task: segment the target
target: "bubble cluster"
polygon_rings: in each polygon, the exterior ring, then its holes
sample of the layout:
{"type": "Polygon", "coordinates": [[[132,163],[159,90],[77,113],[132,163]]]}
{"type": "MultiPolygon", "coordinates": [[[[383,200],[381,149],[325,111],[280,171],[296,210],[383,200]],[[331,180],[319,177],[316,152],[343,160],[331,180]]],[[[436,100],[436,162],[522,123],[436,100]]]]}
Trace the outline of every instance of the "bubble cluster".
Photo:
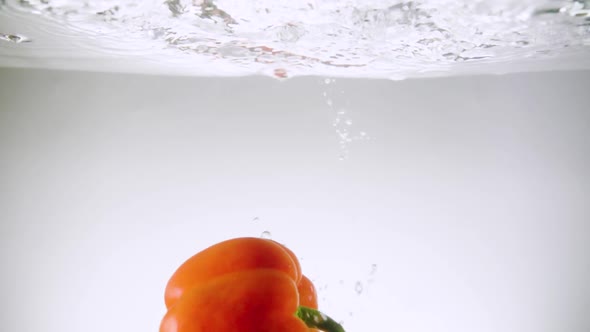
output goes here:
{"type": "Polygon", "coordinates": [[[339,95],[334,90],[334,83],[337,81],[333,78],[325,78],[323,81],[326,87],[323,94],[328,109],[335,113],[331,124],[338,139],[339,150],[338,159],[341,161],[348,159],[350,152],[349,146],[353,141],[368,140],[370,139],[369,135],[364,131],[354,130],[353,124],[355,124],[346,107],[340,105],[345,97],[340,95],[345,91],[341,90],[339,95]],[[339,101],[336,105],[335,101],[339,101]]]}

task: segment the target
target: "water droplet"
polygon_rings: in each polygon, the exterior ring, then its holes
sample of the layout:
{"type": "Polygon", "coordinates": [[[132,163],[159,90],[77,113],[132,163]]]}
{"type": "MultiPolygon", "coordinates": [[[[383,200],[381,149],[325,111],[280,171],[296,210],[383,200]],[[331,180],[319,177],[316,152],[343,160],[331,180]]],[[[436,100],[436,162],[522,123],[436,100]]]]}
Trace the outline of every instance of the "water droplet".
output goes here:
{"type": "Polygon", "coordinates": [[[254,222],[259,221],[259,217],[255,217],[251,220],[254,222]]]}
{"type": "Polygon", "coordinates": [[[327,99],[326,102],[328,106],[332,107],[333,105],[333,101],[331,99],[327,99]]]}
{"type": "Polygon", "coordinates": [[[271,235],[270,231],[264,231],[263,233],[262,231],[261,238],[266,239],[271,239],[271,235]]]}
{"type": "Polygon", "coordinates": [[[346,125],[351,126],[352,124],[352,120],[349,119],[345,121],[346,125]]]}
{"type": "Polygon", "coordinates": [[[330,84],[332,82],[330,78],[326,78],[324,81],[325,84],[330,84]]]}
{"type": "Polygon", "coordinates": [[[363,290],[363,286],[361,282],[359,281],[357,281],[355,285],[355,289],[356,293],[360,295],[361,294],[363,290]]]}
{"type": "Polygon", "coordinates": [[[363,131],[362,131],[358,134],[362,137],[366,137],[367,133],[363,131]]]}

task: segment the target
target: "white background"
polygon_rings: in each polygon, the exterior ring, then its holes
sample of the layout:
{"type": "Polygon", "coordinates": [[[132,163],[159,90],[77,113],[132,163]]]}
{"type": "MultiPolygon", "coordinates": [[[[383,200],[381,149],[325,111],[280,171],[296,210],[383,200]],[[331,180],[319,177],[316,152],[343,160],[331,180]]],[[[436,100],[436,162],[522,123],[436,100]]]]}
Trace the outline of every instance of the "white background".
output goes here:
{"type": "Polygon", "coordinates": [[[0,220],[2,331],[54,332],[156,331],[164,311],[163,292],[166,281],[177,266],[194,253],[221,240],[239,236],[259,236],[265,230],[300,256],[304,273],[315,281],[323,311],[344,322],[347,331],[462,332],[582,332],[590,330],[590,149],[589,72],[563,72],[401,81],[339,80],[326,84],[323,78],[301,78],[280,82],[263,78],[181,78],[2,69],[0,73],[0,220]],[[350,123],[336,128],[371,139],[354,140],[342,148],[333,124],[336,118],[350,123]]]}

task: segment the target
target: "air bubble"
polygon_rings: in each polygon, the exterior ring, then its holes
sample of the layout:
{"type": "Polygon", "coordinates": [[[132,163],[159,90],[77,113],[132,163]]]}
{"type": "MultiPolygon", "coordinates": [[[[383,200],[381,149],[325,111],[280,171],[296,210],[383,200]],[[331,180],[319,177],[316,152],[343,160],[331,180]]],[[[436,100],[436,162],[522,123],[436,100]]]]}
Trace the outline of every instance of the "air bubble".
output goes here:
{"type": "Polygon", "coordinates": [[[371,270],[370,274],[373,275],[376,273],[377,269],[377,264],[372,264],[371,269],[371,270]]]}
{"type": "Polygon", "coordinates": [[[266,239],[271,239],[271,232],[269,231],[264,231],[263,233],[262,231],[261,238],[266,239]]]}
{"type": "Polygon", "coordinates": [[[359,281],[357,281],[355,285],[355,289],[356,293],[360,295],[363,291],[363,286],[361,282],[359,281]]]}
{"type": "Polygon", "coordinates": [[[29,38],[25,36],[16,34],[8,34],[0,33],[0,40],[9,42],[18,43],[23,43],[30,42],[33,41],[29,38]]]}

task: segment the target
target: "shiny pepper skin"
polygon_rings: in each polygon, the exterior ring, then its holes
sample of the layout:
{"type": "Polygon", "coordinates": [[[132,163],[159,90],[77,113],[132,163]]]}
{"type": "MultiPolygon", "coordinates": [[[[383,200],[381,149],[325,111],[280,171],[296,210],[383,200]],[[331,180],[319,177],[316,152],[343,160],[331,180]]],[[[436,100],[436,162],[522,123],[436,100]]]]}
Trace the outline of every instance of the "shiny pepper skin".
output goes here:
{"type": "Polygon", "coordinates": [[[336,332],[345,332],[340,325],[317,310],[317,294],[313,283],[301,273],[301,266],[295,254],[284,246],[272,240],[257,238],[237,238],[218,243],[196,254],[183,263],[174,273],[166,286],[165,295],[165,303],[168,310],[160,325],[160,332],[309,332],[319,328],[325,331],[336,332]]]}
{"type": "Polygon", "coordinates": [[[254,269],[226,274],[209,282],[192,289],[184,296],[168,311],[161,324],[160,332],[275,332],[279,331],[290,332],[310,332],[305,323],[294,315],[299,304],[297,288],[294,280],[286,273],[271,269],[254,269]]]}

